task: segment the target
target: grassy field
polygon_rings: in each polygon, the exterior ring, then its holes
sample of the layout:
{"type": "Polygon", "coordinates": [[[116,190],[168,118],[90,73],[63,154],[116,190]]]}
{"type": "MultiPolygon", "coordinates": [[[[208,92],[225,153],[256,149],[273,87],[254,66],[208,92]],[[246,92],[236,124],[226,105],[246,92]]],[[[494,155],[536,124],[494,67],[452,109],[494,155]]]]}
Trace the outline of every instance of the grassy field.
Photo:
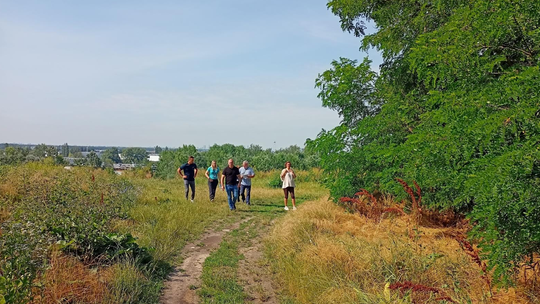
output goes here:
{"type": "Polygon", "coordinates": [[[207,183],[202,175],[196,179],[197,193],[194,204],[185,199],[183,182],[180,178],[169,180],[147,178],[146,172],[134,171],[119,177],[110,171],[81,168],[70,170],[44,164],[34,163],[0,170],[0,303],[158,303],[164,281],[172,268],[182,263],[181,250],[189,242],[199,239],[205,230],[214,230],[240,223],[240,227],[227,234],[217,250],[204,263],[201,286],[193,286],[203,303],[249,303],[255,292],[260,299],[269,298],[263,284],[246,287],[240,266],[245,260],[243,250],[257,243],[262,243],[265,251],[262,270],[269,274],[279,303],[445,303],[538,303],[538,286],[524,286],[503,290],[488,286],[481,270],[451,236],[456,228],[430,228],[412,225],[408,217],[395,215],[376,221],[346,211],[327,199],[327,191],[317,184],[320,171],[299,172],[297,180],[297,211],[283,211],[282,190],[276,187],[279,172],[258,173],[253,181],[252,206],[239,203],[237,212],[229,212],[225,192],[219,191],[214,202],[209,202],[207,183]],[[406,281],[417,285],[415,290],[405,286],[406,281]]]}
{"type": "MultiPolygon", "coordinates": [[[[34,163],[12,168],[3,167],[0,173],[0,215],[2,251],[0,282],[0,294],[8,303],[56,303],[60,301],[72,301],[84,303],[154,303],[158,301],[163,281],[174,265],[182,263],[179,253],[186,243],[196,239],[207,229],[228,225],[248,217],[274,218],[284,213],[281,189],[271,187],[270,183],[277,178],[278,172],[259,173],[253,181],[252,207],[239,203],[237,212],[229,212],[225,192],[219,191],[214,202],[209,202],[207,182],[202,174],[196,181],[196,196],[194,204],[184,198],[184,188],[182,179],[164,180],[148,178],[144,172],[129,172],[121,177],[105,170],[93,170],[86,168],[76,168],[68,170],[50,165],[34,163]]],[[[299,193],[298,202],[322,196],[325,192],[313,181],[308,181],[319,173],[300,173],[299,179],[304,181],[298,189],[299,193]]]]}

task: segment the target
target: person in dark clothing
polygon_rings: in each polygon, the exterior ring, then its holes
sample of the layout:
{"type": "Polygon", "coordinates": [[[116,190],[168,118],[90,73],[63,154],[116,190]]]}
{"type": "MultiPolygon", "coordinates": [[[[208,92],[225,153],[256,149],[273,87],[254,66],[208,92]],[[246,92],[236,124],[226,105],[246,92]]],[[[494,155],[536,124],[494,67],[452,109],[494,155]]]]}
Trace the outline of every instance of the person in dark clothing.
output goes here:
{"type": "Polygon", "coordinates": [[[189,188],[191,188],[191,202],[194,202],[195,194],[195,179],[198,171],[197,166],[194,162],[194,156],[189,156],[187,163],[178,168],[177,173],[182,176],[184,180],[185,190],[185,196],[187,200],[189,193],[189,188]]]}
{"type": "Polygon", "coordinates": [[[228,202],[230,210],[236,210],[236,202],[238,198],[238,182],[241,178],[239,170],[234,164],[233,159],[228,159],[228,166],[224,169],[222,173],[221,180],[222,190],[227,190],[228,202]]]}

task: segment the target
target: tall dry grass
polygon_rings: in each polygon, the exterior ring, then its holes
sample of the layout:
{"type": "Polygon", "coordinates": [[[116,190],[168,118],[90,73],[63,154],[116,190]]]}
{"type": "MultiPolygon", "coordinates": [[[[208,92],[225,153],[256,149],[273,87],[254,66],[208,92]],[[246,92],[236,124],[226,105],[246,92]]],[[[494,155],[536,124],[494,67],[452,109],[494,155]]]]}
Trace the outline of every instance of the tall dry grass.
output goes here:
{"type": "Polygon", "coordinates": [[[105,271],[100,268],[92,268],[91,265],[86,265],[76,258],[72,256],[65,255],[56,250],[52,250],[49,265],[41,278],[41,288],[35,288],[34,292],[35,294],[32,303],[82,303],[103,303],[108,293],[108,288],[106,283],[109,278],[105,271]]]}
{"type": "MultiPolygon", "coordinates": [[[[379,221],[373,221],[361,216],[348,213],[342,208],[324,199],[306,203],[295,213],[291,213],[279,220],[274,229],[267,239],[267,252],[270,257],[280,285],[286,293],[300,303],[444,303],[443,297],[446,296],[457,303],[491,303],[498,300],[490,297],[489,287],[482,278],[483,273],[453,238],[447,237],[449,228],[438,228],[412,227],[407,218],[391,215],[379,221]],[[409,289],[390,288],[392,283],[408,282],[440,290],[439,295],[435,292],[413,292],[409,289]]],[[[513,303],[523,303],[518,298],[514,296],[513,303]]]]}

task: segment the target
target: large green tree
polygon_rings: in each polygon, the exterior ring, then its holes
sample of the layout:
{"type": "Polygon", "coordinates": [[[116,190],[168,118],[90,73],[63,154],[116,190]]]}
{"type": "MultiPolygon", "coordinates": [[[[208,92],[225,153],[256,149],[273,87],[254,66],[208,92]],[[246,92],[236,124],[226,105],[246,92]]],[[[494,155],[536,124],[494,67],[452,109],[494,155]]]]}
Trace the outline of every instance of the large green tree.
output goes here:
{"type": "Polygon", "coordinates": [[[455,0],[421,1],[333,0],[328,3],[329,9],[340,18],[342,29],[361,37],[361,49],[375,48],[381,52],[383,60],[379,73],[369,70],[369,60],[361,63],[346,59],[334,61],[330,70],[320,74],[316,82],[324,106],[337,110],[343,123],[330,131],[322,131],[315,140],[307,140],[308,149],[320,153],[322,167],[334,177],[326,181],[333,196],[351,195],[360,188],[377,189],[397,194],[402,193],[394,178],[418,181],[425,194],[424,202],[432,207],[451,208],[468,214],[474,225],[472,236],[478,239],[497,278],[507,278],[512,268],[525,261],[527,257],[540,252],[540,81],[540,2],[532,0],[514,1],[471,1],[455,0]],[[364,21],[372,21],[378,30],[366,35],[364,21]]]}
{"type": "Polygon", "coordinates": [[[29,150],[24,148],[7,146],[7,144],[6,143],[6,148],[2,150],[0,150],[0,165],[14,165],[22,163],[26,161],[29,153],[29,150]]]}
{"type": "Polygon", "coordinates": [[[48,157],[54,157],[58,155],[58,151],[57,147],[53,146],[50,146],[42,143],[36,146],[31,150],[30,154],[40,159],[48,157]]]}
{"type": "Polygon", "coordinates": [[[144,148],[129,147],[131,148],[126,148],[122,150],[121,155],[122,153],[122,162],[127,163],[140,164],[144,164],[147,160],[148,154],[144,148]]]}
{"type": "Polygon", "coordinates": [[[102,162],[98,155],[93,151],[91,151],[86,157],[86,162],[85,160],[86,165],[96,168],[98,168],[102,166],[102,162]]]}
{"type": "Polygon", "coordinates": [[[120,153],[117,147],[112,147],[107,149],[101,154],[101,158],[103,162],[106,167],[113,167],[113,164],[117,164],[122,162],[122,161],[119,155],[120,153]]]}
{"type": "Polygon", "coordinates": [[[63,146],[62,144],[61,153],[63,157],[68,157],[70,153],[70,148],[68,144],[69,143],[65,143],[63,146]]]}
{"type": "Polygon", "coordinates": [[[162,178],[174,178],[177,174],[177,170],[182,164],[187,163],[189,156],[194,156],[196,165],[197,164],[200,170],[202,168],[200,160],[199,153],[194,145],[184,145],[176,150],[171,150],[167,149],[163,151],[160,155],[160,159],[156,166],[156,171],[155,176],[162,178]]]}

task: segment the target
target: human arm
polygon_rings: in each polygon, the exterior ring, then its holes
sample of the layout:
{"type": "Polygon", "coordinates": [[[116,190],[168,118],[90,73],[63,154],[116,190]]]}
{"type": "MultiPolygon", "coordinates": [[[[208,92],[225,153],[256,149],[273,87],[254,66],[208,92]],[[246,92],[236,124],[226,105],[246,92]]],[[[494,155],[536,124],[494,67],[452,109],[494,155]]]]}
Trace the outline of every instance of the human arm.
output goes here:
{"type": "Polygon", "coordinates": [[[180,167],[179,168],[177,172],[185,179],[187,179],[187,175],[185,175],[185,172],[181,172],[184,170],[185,166],[185,164],[180,167]]]}
{"type": "Polygon", "coordinates": [[[283,169],[280,176],[282,180],[284,178],[287,172],[287,170],[285,169],[283,169]]]}
{"type": "Polygon", "coordinates": [[[221,188],[224,189],[224,182],[225,176],[223,173],[221,176],[221,188]]]}
{"type": "Polygon", "coordinates": [[[194,174],[194,178],[197,176],[198,170],[197,166],[195,164],[194,174]]]}
{"type": "Polygon", "coordinates": [[[210,168],[209,168],[205,171],[205,175],[207,179],[210,179],[208,172],[209,172],[210,168]]]}

